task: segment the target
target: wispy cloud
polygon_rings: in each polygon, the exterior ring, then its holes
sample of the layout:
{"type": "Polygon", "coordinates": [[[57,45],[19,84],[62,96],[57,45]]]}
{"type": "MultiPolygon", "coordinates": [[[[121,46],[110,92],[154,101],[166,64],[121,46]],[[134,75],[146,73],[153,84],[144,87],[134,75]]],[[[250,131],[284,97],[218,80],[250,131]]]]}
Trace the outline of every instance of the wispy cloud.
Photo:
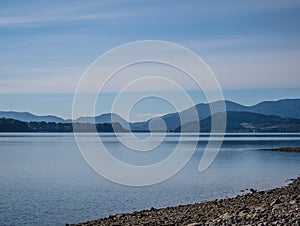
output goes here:
{"type": "Polygon", "coordinates": [[[2,16],[0,16],[0,27],[29,27],[44,26],[48,24],[70,23],[74,22],[95,21],[103,21],[110,20],[116,18],[121,18],[129,15],[127,12],[117,11],[111,10],[107,10],[107,2],[104,1],[100,3],[90,2],[86,4],[79,4],[75,2],[72,4],[67,4],[64,2],[57,2],[56,4],[46,3],[43,5],[36,2],[29,2],[25,5],[21,3],[10,7],[2,8],[0,11],[2,16]],[[101,4],[104,6],[101,10],[101,4]]]}
{"type": "Polygon", "coordinates": [[[123,16],[125,15],[121,15],[118,13],[100,13],[98,14],[74,15],[70,15],[42,16],[34,16],[12,17],[0,17],[0,26],[5,27],[28,27],[41,26],[47,24],[45,23],[76,22],[84,21],[101,20],[105,20],[114,18],[118,18],[123,16]]]}
{"type": "Polygon", "coordinates": [[[266,0],[257,0],[249,2],[230,0],[220,6],[220,2],[210,1],[195,1],[187,2],[169,1],[163,2],[159,1],[149,2],[144,2],[133,0],[119,0],[115,1],[90,1],[85,3],[74,1],[69,2],[63,1],[51,1],[47,2],[31,1],[14,3],[10,5],[8,1],[0,10],[0,27],[20,27],[43,26],[54,23],[65,23],[85,21],[104,21],[114,19],[131,18],[138,22],[137,18],[144,19],[153,18],[147,22],[152,22],[154,18],[162,21],[162,23],[167,21],[176,23],[180,20],[185,20],[188,16],[184,13],[188,11],[191,17],[197,16],[196,20],[204,20],[227,16],[233,13],[238,13],[258,11],[278,10],[300,8],[300,3],[296,0],[287,0],[285,1],[275,0],[271,2],[266,0]],[[179,17],[173,15],[183,15],[179,17]]]}
{"type": "MultiPolygon", "coordinates": [[[[300,50],[265,49],[263,50],[249,50],[236,52],[216,53],[203,56],[203,58],[215,73],[218,80],[223,89],[242,89],[265,88],[278,88],[282,87],[289,88],[299,88],[300,80],[299,72],[300,70],[300,50]]],[[[77,85],[85,69],[84,67],[58,67],[54,68],[50,67],[1,67],[1,75],[0,93],[12,93],[17,92],[34,93],[45,92],[49,93],[62,92],[74,92],[77,85]]],[[[173,91],[178,89],[172,83],[168,83],[163,80],[159,82],[155,79],[150,79],[139,80],[143,77],[146,78],[153,75],[162,77],[176,83],[186,90],[193,90],[197,87],[191,82],[190,77],[174,68],[158,64],[146,64],[148,63],[129,67],[121,71],[111,78],[104,88],[103,92],[117,92],[128,85],[131,82],[137,81],[126,92],[141,92],[150,91],[154,92],[165,91],[173,91]]],[[[97,75],[94,80],[88,80],[84,90],[86,92],[98,92],[97,75]]],[[[109,62],[111,63],[106,70],[114,66],[114,62],[109,62]]],[[[181,56],[177,56],[179,60],[181,56]]]]}
{"type": "Polygon", "coordinates": [[[244,35],[238,34],[240,35],[236,35],[217,37],[204,37],[196,39],[183,40],[181,43],[191,49],[200,53],[209,54],[216,54],[214,53],[222,54],[242,52],[252,52],[265,51],[266,49],[270,49],[285,50],[290,49],[295,50],[297,47],[300,51],[300,44],[298,36],[290,36],[288,37],[284,34],[250,34],[244,35]]]}
{"type": "Polygon", "coordinates": [[[43,16],[29,17],[11,17],[1,18],[0,23],[0,25],[5,26],[10,26],[12,25],[17,26],[21,26],[26,24],[30,26],[31,25],[43,23],[48,22],[59,22],[78,21],[100,19],[111,18],[115,16],[116,15],[108,14],[104,14],[98,15],[100,14],[94,14],[96,15],[91,15],[71,16],[62,16],[50,17],[52,16],[47,17],[43,16]]]}
{"type": "Polygon", "coordinates": [[[269,51],[250,52],[250,51],[237,54],[232,53],[222,54],[207,57],[207,61],[214,71],[221,85],[225,89],[233,89],[274,88],[299,88],[300,80],[299,72],[300,70],[300,66],[298,62],[300,61],[300,50],[267,50],[269,51]]]}
{"type": "Polygon", "coordinates": [[[10,68],[2,69],[2,74],[10,75],[0,79],[0,93],[64,93],[72,93],[76,90],[77,83],[82,75],[83,69],[79,67],[73,67],[51,68],[26,68],[18,67],[16,68],[10,68]]]}
{"type": "Polygon", "coordinates": [[[37,79],[39,78],[33,79],[17,79],[1,80],[0,83],[0,93],[71,93],[75,90],[77,83],[76,84],[76,79],[72,78],[69,77],[71,76],[65,76],[63,77],[43,78],[37,79]]]}
{"type": "MultiPolygon", "coordinates": [[[[282,1],[276,0],[271,2],[258,0],[247,2],[229,0],[226,5],[210,1],[193,1],[189,3],[178,1],[154,2],[154,3],[129,0],[107,1],[93,1],[85,3],[75,1],[47,2],[31,1],[27,2],[7,3],[0,10],[0,28],[9,27],[15,32],[8,33],[4,28],[1,39],[0,72],[0,81],[2,81],[1,91],[13,92],[20,90],[27,92],[40,92],[61,89],[72,90],[69,85],[68,78],[73,83],[77,82],[83,70],[71,71],[64,69],[62,65],[83,66],[88,66],[87,60],[91,61],[106,50],[128,40],[135,41],[143,38],[148,39],[168,39],[186,46],[204,58],[215,72],[224,88],[275,87],[279,86],[286,87],[298,87],[300,53],[299,32],[295,18],[289,18],[286,11],[281,24],[288,23],[287,30],[282,24],[279,30],[276,23],[257,28],[256,16],[264,16],[266,11],[276,11],[276,15],[269,15],[268,19],[277,18],[277,13],[281,10],[293,10],[300,7],[299,1],[292,0],[282,1]],[[19,27],[43,27],[43,29],[23,29],[18,30],[19,27]],[[261,77],[273,78],[272,83],[261,77]],[[243,13],[248,13],[245,20],[243,13]],[[60,27],[64,24],[73,26],[60,27]],[[24,89],[19,84],[24,83],[24,89]],[[152,27],[147,27],[153,22],[152,27]],[[89,22],[83,24],[79,22],[89,22]]],[[[109,89],[115,91],[131,76],[127,75],[109,89]]],[[[155,89],[163,90],[167,88],[156,84],[148,84],[155,89]]],[[[193,88],[181,80],[177,82],[188,88],[193,88]]]]}

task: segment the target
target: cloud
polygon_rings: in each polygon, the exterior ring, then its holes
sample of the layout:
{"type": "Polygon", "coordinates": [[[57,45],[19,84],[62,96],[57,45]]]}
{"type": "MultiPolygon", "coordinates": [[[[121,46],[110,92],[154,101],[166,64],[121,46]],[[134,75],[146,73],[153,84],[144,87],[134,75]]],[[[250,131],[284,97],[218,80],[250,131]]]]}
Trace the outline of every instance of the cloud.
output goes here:
{"type": "MultiPolygon", "coordinates": [[[[202,23],[202,20],[209,21],[215,17],[224,17],[229,14],[233,15],[227,20],[239,19],[244,12],[262,11],[267,10],[295,9],[299,8],[299,1],[290,0],[286,1],[259,1],[243,2],[229,0],[226,5],[221,6],[211,1],[199,3],[196,1],[191,4],[176,1],[170,8],[167,3],[161,3],[153,4],[130,0],[113,2],[107,1],[94,1],[84,4],[77,2],[47,2],[31,1],[24,3],[20,2],[12,4],[7,3],[0,10],[0,27],[10,27],[60,25],[66,23],[88,22],[90,32],[85,32],[81,30],[84,26],[77,26],[78,30],[70,26],[70,30],[59,29],[31,30],[13,35],[3,32],[1,49],[0,92],[55,92],[59,91],[72,92],[85,68],[75,67],[78,62],[86,67],[99,52],[99,48],[109,48],[117,44],[111,40],[117,37],[119,43],[126,39],[135,40],[141,37],[174,37],[174,42],[178,41],[200,55],[208,64],[212,68],[224,89],[241,88],[279,88],[299,87],[300,53],[299,32],[291,27],[287,33],[283,30],[278,30],[276,34],[266,28],[265,33],[257,32],[254,28],[251,33],[244,34],[242,29],[244,25],[242,21],[237,28],[240,33],[234,33],[222,30],[222,23],[217,24],[221,20],[213,20],[207,25],[212,25],[212,29],[221,29],[221,35],[210,35],[210,30],[197,33],[192,26],[187,28],[186,33],[175,31],[177,27],[165,27],[139,35],[140,29],[145,29],[147,23],[151,23],[150,16],[157,22],[161,22],[158,27],[165,23],[173,23],[178,26],[202,23]],[[116,18],[122,26],[113,27],[116,18]],[[169,36],[157,35],[164,32],[168,30],[169,36]],[[99,24],[105,24],[104,32],[99,28],[99,24]],[[69,69],[61,66],[61,65],[76,65],[69,69]],[[136,29],[124,32],[127,27],[136,29]],[[189,21],[185,25],[182,21],[189,21]],[[234,13],[239,13],[237,17],[234,13]]],[[[139,77],[128,72],[109,86],[106,91],[113,92],[120,90],[126,81],[139,77]]],[[[161,70],[161,73],[167,75],[172,79],[176,76],[176,81],[186,89],[195,89],[194,85],[173,72],[161,70]]],[[[143,91],[149,87],[154,91],[165,90],[170,90],[170,87],[155,83],[148,83],[146,87],[136,87],[136,91],[143,91]]],[[[88,87],[87,91],[98,91],[92,82],[88,87]]],[[[246,19],[252,27],[251,18],[255,21],[256,13],[246,19]]],[[[284,14],[285,19],[282,23],[293,21],[293,17],[289,18],[284,14]]],[[[181,58],[174,53],[173,57],[181,58]]],[[[272,14],[270,18],[277,16],[272,14]]]]}
{"type": "Polygon", "coordinates": [[[295,0],[287,0],[285,1],[275,0],[271,2],[264,0],[258,0],[245,3],[242,1],[230,0],[220,6],[220,2],[208,1],[196,1],[189,5],[185,2],[177,1],[163,2],[159,1],[152,3],[133,0],[117,0],[115,1],[89,1],[84,3],[75,1],[32,1],[20,2],[12,4],[6,3],[0,10],[0,27],[21,27],[44,26],[48,24],[54,24],[89,21],[105,21],[115,19],[121,19],[126,18],[127,22],[131,18],[133,22],[139,22],[138,18],[145,19],[153,18],[147,22],[155,20],[161,20],[161,23],[167,22],[170,23],[178,22],[178,20],[185,20],[186,16],[183,12],[188,12],[192,17],[197,15],[197,19],[204,20],[221,17],[226,17],[227,14],[248,12],[253,13],[253,11],[272,10],[292,9],[300,7],[299,1],[295,0]],[[173,15],[183,15],[179,17],[173,15]]]}
{"type": "Polygon", "coordinates": [[[300,66],[298,62],[300,62],[300,50],[270,50],[268,51],[250,52],[252,51],[236,54],[221,54],[207,57],[207,61],[215,73],[223,89],[243,89],[266,88],[300,88],[300,66]]]}
{"type": "MultiPolygon", "coordinates": [[[[67,93],[71,93],[75,91],[78,82],[82,72],[82,68],[76,67],[49,68],[24,68],[7,68],[6,74],[12,73],[12,75],[16,73],[20,75],[17,76],[10,76],[13,78],[4,78],[0,79],[0,93],[67,93]]],[[[3,69],[2,73],[6,71],[3,69]]]]}
{"type": "Polygon", "coordinates": [[[152,118],[160,117],[168,113],[163,113],[159,114],[155,113],[137,113],[139,114],[135,114],[134,122],[135,121],[144,121],[148,120],[152,118]]]}
{"type": "Polygon", "coordinates": [[[76,86],[76,82],[73,81],[75,80],[71,80],[67,77],[57,77],[57,78],[35,79],[20,79],[4,80],[0,81],[0,87],[1,93],[63,93],[74,92],[76,86]]]}
{"type": "Polygon", "coordinates": [[[255,34],[239,35],[216,37],[210,37],[194,39],[184,40],[180,42],[187,47],[199,53],[199,54],[204,53],[205,55],[224,54],[224,52],[229,53],[257,52],[264,51],[267,49],[272,50],[284,50],[290,49],[295,50],[295,48],[300,49],[300,44],[298,36],[289,35],[287,39],[287,34],[259,34],[255,34]]]}
{"type": "Polygon", "coordinates": [[[217,78],[223,89],[240,89],[271,88],[300,88],[300,66],[298,62],[300,61],[300,44],[298,35],[272,34],[254,34],[252,35],[239,35],[228,37],[210,38],[206,38],[195,40],[186,41],[186,46],[199,54],[215,73],[217,78]]]}
{"type": "Polygon", "coordinates": [[[137,116],[135,117],[147,117],[151,118],[156,117],[160,117],[166,114],[166,113],[159,114],[149,113],[139,113],[135,115],[137,116]]]}
{"type": "Polygon", "coordinates": [[[32,17],[28,16],[20,17],[1,17],[0,20],[0,27],[6,27],[10,26],[19,27],[28,27],[41,26],[46,24],[46,23],[75,22],[85,21],[98,20],[103,20],[110,19],[123,16],[118,13],[104,13],[100,14],[96,14],[76,15],[68,15],[46,16],[36,16],[32,17]]]}
{"type": "MultiPolygon", "coordinates": [[[[235,52],[217,53],[202,57],[214,72],[220,84],[223,89],[242,89],[265,88],[300,88],[300,77],[299,73],[300,69],[300,51],[296,49],[294,50],[269,50],[235,52]]],[[[60,67],[52,68],[47,67],[43,68],[17,67],[1,67],[2,79],[0,76],[0,93],[37,93],[74,92],[75,89],[85,69],[84,67],[60,67]],[[4,77],[5,73],[8,76],[4,77]]],[[[136,81],[124,92],[146,92],[171,91],[178,90],[172,83],[168,83],[166,80],[150,79],[138,80],[143,77],[146,78],[149,76],[161,76],[176,83],[186,90],[194,90],[198,88],[189,77],[183,73],[167,66],[152,64],[146,64],[144,65],[132,66],[116,74],[112,79],[108,81],[103,91],[107,93],[112,92],[118,92],[132,81],[136,81]]],[[[84,92],[98,92],[97,76],[96,79],[90,81],[86,84],[84,92]]],[[[110,62],[112,65],[107,65],[108,69],[114,64],[110,62]]]]}
{"type": "Polygon", "coordinates": [[[94,2],[90,2],[86,4],[78,4],[75,0],[72,4],[62,1],[58,2],[54,2],[56,1],[44,3],[31,1],[24,4],[20,3],[16,5],[11,6],[3,7],[0,12],[2,16],[0,16],[0,27],[35,27],[44,26],[48,24],[52,24],[61,25],[61,23],[68,23],[90,21],[106,21],[110,19],[119,18],[125,17],[129,15],[125,12],[111,10],[112,6],[110,6],[106,1],[101,1],[101,4],[94,2]],[[110,10],[106,10],[107,8],[108,4],[110,10]]]}

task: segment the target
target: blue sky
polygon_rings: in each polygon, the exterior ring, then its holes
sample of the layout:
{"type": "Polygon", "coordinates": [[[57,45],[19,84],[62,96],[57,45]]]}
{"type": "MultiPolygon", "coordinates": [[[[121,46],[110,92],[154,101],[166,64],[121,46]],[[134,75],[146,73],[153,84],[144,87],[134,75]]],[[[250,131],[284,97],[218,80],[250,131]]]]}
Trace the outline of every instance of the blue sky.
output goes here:
{"type": "MultiPolygon", "coordinates": [[[[71,118],[72,99],[77,83],[85,70],[96,58],[112,48],[125,43],[146,39],[171,41],[187,47],[199,55],[213,70],[224,92],[225,98],[248,105],[264,100],[271,100],[300,97],[300,5],[299,1],[217,1],[143,1],[127,0],[105,1],[0,1],[0,110],[29,111],[36,114],[54,114],[67,118],[71,118]]],[[[133,111],[132,120],[138,120],[172,111],[171,107],[158,101],[143,103],[133,111]]],[[[200,94],[186,87],[195,102],[201,101],[200,94]]],[[[107,92],[105,102],[112,102],[114,94],[107,92]]],[[[104,106],[96,109],[98,114],[109,111],[104,106]]]]}

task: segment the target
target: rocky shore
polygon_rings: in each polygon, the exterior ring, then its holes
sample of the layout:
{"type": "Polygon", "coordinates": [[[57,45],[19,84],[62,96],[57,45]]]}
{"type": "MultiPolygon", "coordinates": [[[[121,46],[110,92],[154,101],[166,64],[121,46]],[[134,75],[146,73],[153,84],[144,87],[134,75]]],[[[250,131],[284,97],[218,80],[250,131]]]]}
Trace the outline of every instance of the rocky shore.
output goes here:
{"type": "Polygon", "coordinates": [[[275,151],[288,152],[300,152],[300,147],[284,147],[280,148],[265,148],[260,150],[263,150],[275,151]]]}
{"type": "Polygon", "coordinates": [[[99,225],[174,225],[188,225],[192,226],[201,225],[284,225],[295,225],[300,226],[300,177],[291,182],[289,185],[283,187],[265,191],[257,191],[252,189],[250,194],[240,195],[234,198],[224,199],[201,203],[156,209],[152,208],[148,210],[139,211],[128,214],[119,214],[93,221],[77,224],[78,226],[99,225]]]}

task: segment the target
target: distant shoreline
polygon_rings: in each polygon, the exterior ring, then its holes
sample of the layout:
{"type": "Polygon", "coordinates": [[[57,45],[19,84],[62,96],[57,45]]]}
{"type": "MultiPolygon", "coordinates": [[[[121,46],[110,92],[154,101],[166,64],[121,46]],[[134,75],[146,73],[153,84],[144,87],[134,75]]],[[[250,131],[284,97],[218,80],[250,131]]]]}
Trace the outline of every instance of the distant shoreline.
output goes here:
{"type": "Polygon", "coordinates": [[[112,215],[106,218],[102,218],[98,220],[82,223],[74,224],[78,226],[97,225],[189,225],[193,226],[200,225],[230,225],[234,224],[239,225],[267,225],[271,224],[290,225],[298,225],[300,222],[300,214],[299,210],[300,200],[300,176],[296,179],[291,179],[292,183],[286,186],[265,191],[258,191],[251,189],[252,193],[237,196],[237,197],[206,202],[158,209],[152,208],[149,210],[137,211],[132,213],[112,215]]]}
{"type": "Polygon", "coordinates": [[[281,147],[279,148],[264,148],[259,150],[271,151],[275,151],[286,152],[300,152],[300,147],[281,147]]]}

